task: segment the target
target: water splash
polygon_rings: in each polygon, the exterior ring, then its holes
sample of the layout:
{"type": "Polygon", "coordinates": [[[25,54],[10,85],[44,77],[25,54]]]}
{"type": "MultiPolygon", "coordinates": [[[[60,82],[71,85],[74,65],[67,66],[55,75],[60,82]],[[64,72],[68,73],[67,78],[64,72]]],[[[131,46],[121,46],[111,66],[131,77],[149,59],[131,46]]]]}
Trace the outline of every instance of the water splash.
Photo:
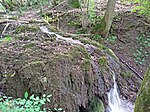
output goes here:
{"type": "Polygon", "coordinates": [[[117,85],[115,79],[115,75],[113,76],[114,84],[114,88],[112,88],[108,94],[108,99],[109,107],[108,111],[109,110],[108,112],[134,112],[134,107],[132,103],[130,102],[128,102],[125,100],[120,99],[117,89],[117,85]]]}

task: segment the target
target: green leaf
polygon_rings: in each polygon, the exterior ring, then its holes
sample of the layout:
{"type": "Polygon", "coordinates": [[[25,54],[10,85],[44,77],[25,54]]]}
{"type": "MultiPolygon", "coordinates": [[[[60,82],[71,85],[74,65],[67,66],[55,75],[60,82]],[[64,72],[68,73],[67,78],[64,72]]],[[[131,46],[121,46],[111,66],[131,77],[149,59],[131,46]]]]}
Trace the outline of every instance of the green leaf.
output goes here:
{"type": "Polygon", "coordinates": [[[40,101],[41,104],[45,104],[45,99],[41,100],[40,101]]]}
{"type": "Polygon", "coordinates": [[[50,102],[50,100],[51,99],[47,98],[47,101],[50,102]]]}
{"type": "MultiPolygon", "coordinates": [[[[26,99],[23,99],[19,101],[20,106],[21,105],[24,105],[26,101],[26,99]]],[[[17,103],[17,102],[16,101],[16,103],[17,103]]]]}
{"type": "Polygon", "coordinates": [[[8,98],[6,97],[8,96],[3,96],[4,99],[8,98]]]}
{"type": "Polygon", "coordinates": [[[52,97],[52,94],[51,94],[47,96],[48,98],[52,97]]]}
{"type": "Polygon", "coordinates": [[[64,110],[62,108],[58,108],[58,111],[64,110]]]}
{"type": "Polygon", "coordinates": [[[26,91],[24,95],[24,96],[27,100],[28,96],[28,92],[26,91]]]}
{"type": "Polygon", "coordinates": [[[34,99],[36,100],[40,100],[39,96],[38,96],[34,99]]]}
{"type": "Polygon", "coordinates": [[[46,97],[45,93],[44,95],[43,93],[43,97],[46,97]]]}
{"type": "Polygon", "coordinates": [[[32,100],[35,100],[34,95],[30,96],[31,101],[32,100]]]}

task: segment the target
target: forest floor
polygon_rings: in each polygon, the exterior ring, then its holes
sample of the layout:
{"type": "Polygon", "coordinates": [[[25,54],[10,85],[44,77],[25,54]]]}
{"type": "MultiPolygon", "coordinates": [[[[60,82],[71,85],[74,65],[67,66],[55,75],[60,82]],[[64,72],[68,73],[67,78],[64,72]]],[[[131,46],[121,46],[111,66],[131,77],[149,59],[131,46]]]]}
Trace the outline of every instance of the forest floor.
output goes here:
{"type": "MultiPolygon", "coordinates": [[[[149,22],[147,18],[136,13],[131,12],[131,11],[134,6],[128,3],[125,3],[117,2],[115,12],[115,17],[114,17],[111,29],[109,36],[109,38],[105,39],[104,43],[100,36],[89,37],[104,44],[113,50],[120,60],[123,63],[136,74],[140,75],[142,78],[150,63],[150,20],[149,22]]],[[[83,29],[81,26],[81,14],[80,10],[72,10],[67,7],[64,4],[53,8],[54,12],[54,13],[59,12],[61,16],[59,21],[57,22],[52,23],[52,25],[54,25],[63,31],[69,33],[76,34],[91,33],[92,27],[94,27],[90,24],[87,29],[83,29]]],[[[95,12],[98,17],[104,15],[106,3],[106,1],[98,4],[95,12]]],[[[47,14],[51,14],[53,13],[49,13],[47,14]]]]}
{"type": "MultiPolygon", "coordinates": [[[[89,37],[92,39],[97,40],[104,44],[113,50],[120,60],[123,63],[135,73],[138,74],[143,77],[144,74],[150,62],[150,23],[146,18],[135,13],[131,13],[132,6],[129,4],[122,4],[118,2],[116,6],[115,12],[116,10],[115,16],[113,20],[112,27],[109,36],[109,38],[105,39],[105,42],[101,42],[102,38],[99,36],[89,37]]],[[[38,10],[28,11],[24,12],[17,20],[22,21],[35,20],[39,22],[39,21],[44,19],[49,25],[52,25],[61,30],[68,33],[75,34],[89,34],[93,26],[90,24],[87,29],[83,29],[81,25],[81,13],[80,9],[72,9],[63,3],[57,6],[50,10],[46,7],[45,8],[43,17],[39,16],[39,14],[37,14],[38,10]]],[[[104,5],[100,4],[102,5],[97,7],[96,13],[100,18],[104,13],[105,9],[104,5]]],[[[88,37],[82,37],[85,38],[90,38],[88,37]]],[[[106,2],[103,3],[106,4],[106,2]]]]}

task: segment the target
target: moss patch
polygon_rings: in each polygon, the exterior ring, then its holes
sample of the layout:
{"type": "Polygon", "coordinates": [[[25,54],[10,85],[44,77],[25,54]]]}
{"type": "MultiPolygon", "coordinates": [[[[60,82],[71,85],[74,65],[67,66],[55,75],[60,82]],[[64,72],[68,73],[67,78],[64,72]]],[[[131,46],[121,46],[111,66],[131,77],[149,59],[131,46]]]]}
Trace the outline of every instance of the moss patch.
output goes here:
{"type": "Polygon", "coordinates": [[[117,56],[115,54],[110,48],[106,48],[105,51],[107,53],[114,58],[114,59],[119,60],[117,56]]]}
{"type": "Polygon", "coordinates": [[[98,62],[101,67],[105,67],[106,66],[108,62],[106,57],[104,56],[102,56],[99,60],[98,62]]]}
{"type": "Polygon", "coordinates": [[[127,79],[131,78],[132,74],[130,71],[125,71],[127,72],[122,72],[121,75],[126,79],[127,79]]]}
{"type": "Polygon", "coordinates": [[[106,28],[106,24],[105,19],[104,17],[100,22],[96,24],[97,25],[93,28],[92,32],[95,34],[99,34],[104,36],[105,33],[104,30],[106,28]]]}
{"type": "Polygon", "coordinates": [[[88,111],[91,112],[104,112],[104,107],[103,102],[96,97],[93,97],[89,103],[88,111]]]}
{"type": "Polygon", "coordinates": [[[20,26],[16,29],[14,33],[19,34],[20,33],[29,31],[30,32],[35,32],[39,30],[39,28],[37,26],[33,25],[22,25],[20,26]]]}
{"type": "Polygon", "coordinates": [[[88,59],[90,59],[90,56],[87,51],[83,46],[79,46],[79,45],[75,47],[71,50],[71,56],[72,54],[73,58],[76,58],[80,55],[85,58],[88,59]]]}
{"type": "Polygon", "coordinates": [[[92,45],[101,49],[105,49],[105,46],[93,40],[84,38],[82,38],[79,40],[83,43],[88,44],[92,44],[92,45]]]}

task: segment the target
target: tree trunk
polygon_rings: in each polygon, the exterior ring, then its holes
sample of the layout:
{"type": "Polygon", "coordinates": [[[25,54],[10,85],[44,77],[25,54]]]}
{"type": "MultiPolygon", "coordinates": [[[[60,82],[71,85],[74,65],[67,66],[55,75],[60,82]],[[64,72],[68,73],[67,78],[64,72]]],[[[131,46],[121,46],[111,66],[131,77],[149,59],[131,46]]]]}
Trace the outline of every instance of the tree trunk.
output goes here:
{"type": "Polygon", "coordinates": [[[137,99],[136,99],[134,112],[150,112],[150,85],[149,87],[150,83],[150,64],[148,68],[148,69],[144,76],[144,80],[143,81],[140,89],[138,93],[137,99]]]}
{"type": "Polygon", "coordinates": [[[82,28],[86,28],[88,24],[88,6],[89,0],[80,0],[82,1],[78,0],[67,0],[69,5],[74,8],[81,8],[82,16],[82,28]]]}
{"type": "Polygon", "coordinates": [[[116,0],[108,0],[107,4],[107,8],[104,16],[102,20],[101,20],[99,24],[97,24],[97,26],[93,29],[93,33],[99,34],[105,37],[107,37],[112,23],[114,11],[116,2],[116,0]]]}
{"type": "Polygon", "coordinates": [[[83,0],[83,7],[81,7],[82,13],[82,28],[86,29],[86,28],[88,24],[88,4],[89,0],[83,0]],[[85,12],[84,10],[85,8],[85,12]]]}

